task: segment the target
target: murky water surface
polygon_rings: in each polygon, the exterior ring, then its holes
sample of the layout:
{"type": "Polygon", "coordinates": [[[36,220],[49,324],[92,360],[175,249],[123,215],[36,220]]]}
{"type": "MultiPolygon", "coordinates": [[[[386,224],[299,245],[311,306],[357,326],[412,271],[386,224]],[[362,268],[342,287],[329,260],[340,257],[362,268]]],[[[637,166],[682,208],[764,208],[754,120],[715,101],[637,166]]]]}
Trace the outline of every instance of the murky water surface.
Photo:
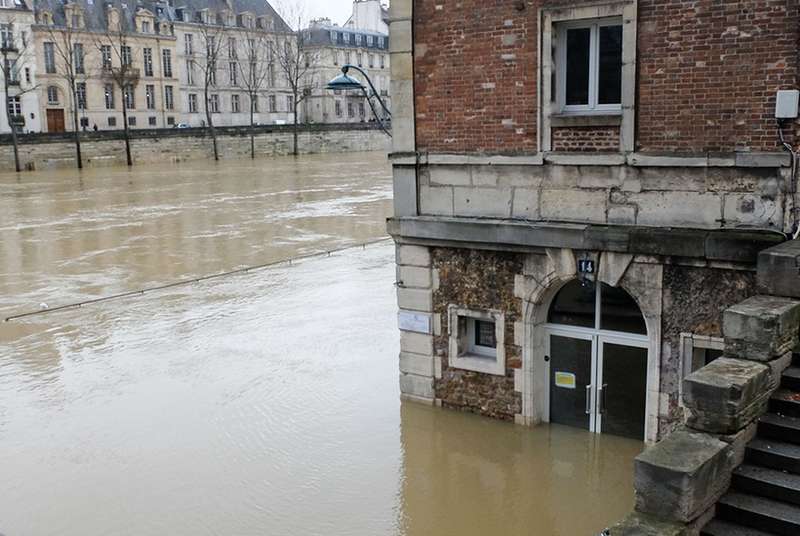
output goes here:
{"type": "MultiPolygon", "coordinates": [[[[393,247],[386,243],[302,262],[81,308],[0,324],[0,532],[8,536],[167,535],[589,535],[626,513],[632,502],[632,459],[642,446],[637,442],[558,427],[527,429],[474,416],[398,402],[393,247]]],[[[7,315],[257,264],[382,237],[391,207],[390,170],[383,154],[358,154],[183,165],[0,176],[0,314],[7,315]]]]}

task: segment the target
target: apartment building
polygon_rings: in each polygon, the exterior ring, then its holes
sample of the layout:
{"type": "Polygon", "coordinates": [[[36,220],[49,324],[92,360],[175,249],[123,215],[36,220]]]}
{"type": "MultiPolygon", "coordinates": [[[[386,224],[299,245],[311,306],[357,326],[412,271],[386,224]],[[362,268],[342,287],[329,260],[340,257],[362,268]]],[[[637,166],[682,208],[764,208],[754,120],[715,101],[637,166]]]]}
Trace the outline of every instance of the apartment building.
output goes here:
{"type": "Polygon", "coordinates": [[[8,112],[0,114],[0,133],[10,133],[9,116],[14,121],[18,132],[41,132],[41,118],[38,100],[39,94],[35,89],[37,81],[37,58],[33,48],[31,27],[34,23],[34,13],[31,5],[25,0],[0,0],[0,100],[8,112]]]}

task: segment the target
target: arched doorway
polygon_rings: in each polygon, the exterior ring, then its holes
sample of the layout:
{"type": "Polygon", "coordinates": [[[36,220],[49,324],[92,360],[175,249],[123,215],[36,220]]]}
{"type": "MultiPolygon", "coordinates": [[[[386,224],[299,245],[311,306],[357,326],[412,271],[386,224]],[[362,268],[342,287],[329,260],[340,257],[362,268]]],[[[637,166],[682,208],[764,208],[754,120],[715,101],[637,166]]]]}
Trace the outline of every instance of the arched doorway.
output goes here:
{"type": "Polygon", "coordinates": [[[549,422],[583,428],[598,433],[606,433],[644,440],[647,399],[648,350],[649,344],[645,319],[635,301],[625,290],[602,283],[597,284],[575,280],[568,283],[557,293],[550,306],[546,326],[546,357],[549,379],[549,422]]]}

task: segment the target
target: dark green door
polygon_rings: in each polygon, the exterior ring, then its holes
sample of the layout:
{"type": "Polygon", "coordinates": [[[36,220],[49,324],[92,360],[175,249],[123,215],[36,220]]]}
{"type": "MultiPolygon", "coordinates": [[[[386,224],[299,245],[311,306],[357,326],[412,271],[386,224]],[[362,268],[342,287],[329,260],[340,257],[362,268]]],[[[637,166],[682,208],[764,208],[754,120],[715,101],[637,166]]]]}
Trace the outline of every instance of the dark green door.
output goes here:
{"type": "Polygon", "coordinates": [[[643,440],[644,436],[645,424],[647,362],[648,350],[643,348],[603,342],[602,355],[602,389],[598,395],[601,420],[601,432],[643,440]]]}
{"type": "Polygon", "coordinates": [[[550,422],[586,429],[590,429],[590,390],[592,367],[592,341],[554,335],[550,335],[550,422]]]}

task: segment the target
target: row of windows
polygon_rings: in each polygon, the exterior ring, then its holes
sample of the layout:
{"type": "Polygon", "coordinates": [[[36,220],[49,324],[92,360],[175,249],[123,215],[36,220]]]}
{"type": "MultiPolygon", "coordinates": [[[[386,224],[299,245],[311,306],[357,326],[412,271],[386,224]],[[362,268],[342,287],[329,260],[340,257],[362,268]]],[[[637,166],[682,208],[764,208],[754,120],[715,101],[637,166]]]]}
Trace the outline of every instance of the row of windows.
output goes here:
{"type": "MultiPolygon", "coordinates": [[[[364,118],[366,115],[366,104],[362,101],[355,103],[351,101],[347,101],[347,117],[356,117],[356,109],[358,113],[358,117],[364,118]]],[[[335,113],[336,117],[343,117],[343,111],[342,102],[337,100],[335,103],[335,113]]]]}
{"type": "MultiPolygon", "coordinates": [[[[294,99],[290,95],[285,97],[285,110],[280,110],[277,95],[269,95],[267,98],[267,112],[274,113],[283,111],[292,112],[294,108],[294,99]]],[[[244,108],[245,100],[244,96],[233,94],[230,99],[230,113],[238,113],[248,111],[244,108]]],[[[211,113],[222,113],[222,100],[218,94],[209,94],[208,109],[211,113]]],[[[198,94],[188,94],[188,109],[189,113],[200,113],[198,94]]],[[[254,96],[252,100],[253,113],[259,113],[259,100],[258,96],[254,96]]]]}
{"type": "MultiPolygon", "coordinates": [[[[74,43],[71,56],[73,69],[76,74],[86,74],[84,47],[82,43],[74,43]]],[[[51,74],[56,74],[56,45],[52,42],[45,42],[43,45],[45,72],[51,74]]],[[[152,48],[144,48],[142,52],[143,56],[143,69],[145,78],[154,76],[154,65],[152,48]]],[[[114,53],[110,45],[100,45],[101,66],[105,70],[111,70],[113,66],[113,57],[114,53]]],[[[162,52],[162,72],[164,77],[169,78],[173,77],[172,58],[172,51],[165,48],[162,52]]],[[[119,62],[122,67],[133,67],[133,54],[130,46],[122,45],[119,51],[119,62]]]]}
{"type": "MultiPolygon", "coordinates": [[[[83,81],[76,83],[76,98],[78,110],[87,110],[88,97],[87,86],[83,81]]],[[[109,83],[104,85],[104,101],[105,109],[110,110],[116,109],[116,96],[115,85],[109,83]]],[[[124,87],[122,92],[123,101],[126,109],[136,109],[135,92],[135,88],[129,84],[124,87]]],[[[145,86],[145,109],[156,110],[156,89],[154,85],[149,84],[145,86]]],[[[166,110],[174,110],[174,87],[170,85],[164,87],[164,106],[166,110]]],[[[58,105],[60,102],[60,93],[58,87],[54,86],[47,86],[47,93],[48,105],[58,105]]]]}
{"type": "MultiPolygon", "coordinates": [[[[332,53],[334,65],[345,64],[352,64],[353,59],[353,55],[352,51],[333,50],[332,53]]],[[[367,66],[370,68],[375,68],[376,64],[376,55],[369,53],[371,54],[366,54],[367,58],[367,66]]],[[[364,67],[364,54],[358,51],[355,55],[356,62],[359,67],[364,67]]],[[[384,55],[377,56],[378,64],[381,70],[386,68],[386,56],[384,55]]]]}
{"type": "Polygon", "coordinates": [[[376,36],[372,35],[347,32],[343,32],[335,30],[331,30],[330,33],[331,42],[335,44],[351,44],[357,46],[368,46],[366,47],[376,46],[379,48],[384,48],[386,43],[385,36],[376,36]]]}
{"type": "MultiPolygon", "coordinates": [[[[237,62],[228,62],[227,67],[229,85],[233,87],[240,87],[240,86],[253,88],[262,86],[273,87],[276,85],[276,69],[274,64],[265,65],[257,62],[250,62],[243,65],[237,62]]],[[[186,84],[191,86],[196,84],[200,80],[197,76],[197,71],[204,75],[204,70],[200,69],[194,60],[190,59],[186,61],[186,84]]],[[[210,65],[208,70],[209,86],[217,86],[217,70],[216,65],[210,65]]]]}

